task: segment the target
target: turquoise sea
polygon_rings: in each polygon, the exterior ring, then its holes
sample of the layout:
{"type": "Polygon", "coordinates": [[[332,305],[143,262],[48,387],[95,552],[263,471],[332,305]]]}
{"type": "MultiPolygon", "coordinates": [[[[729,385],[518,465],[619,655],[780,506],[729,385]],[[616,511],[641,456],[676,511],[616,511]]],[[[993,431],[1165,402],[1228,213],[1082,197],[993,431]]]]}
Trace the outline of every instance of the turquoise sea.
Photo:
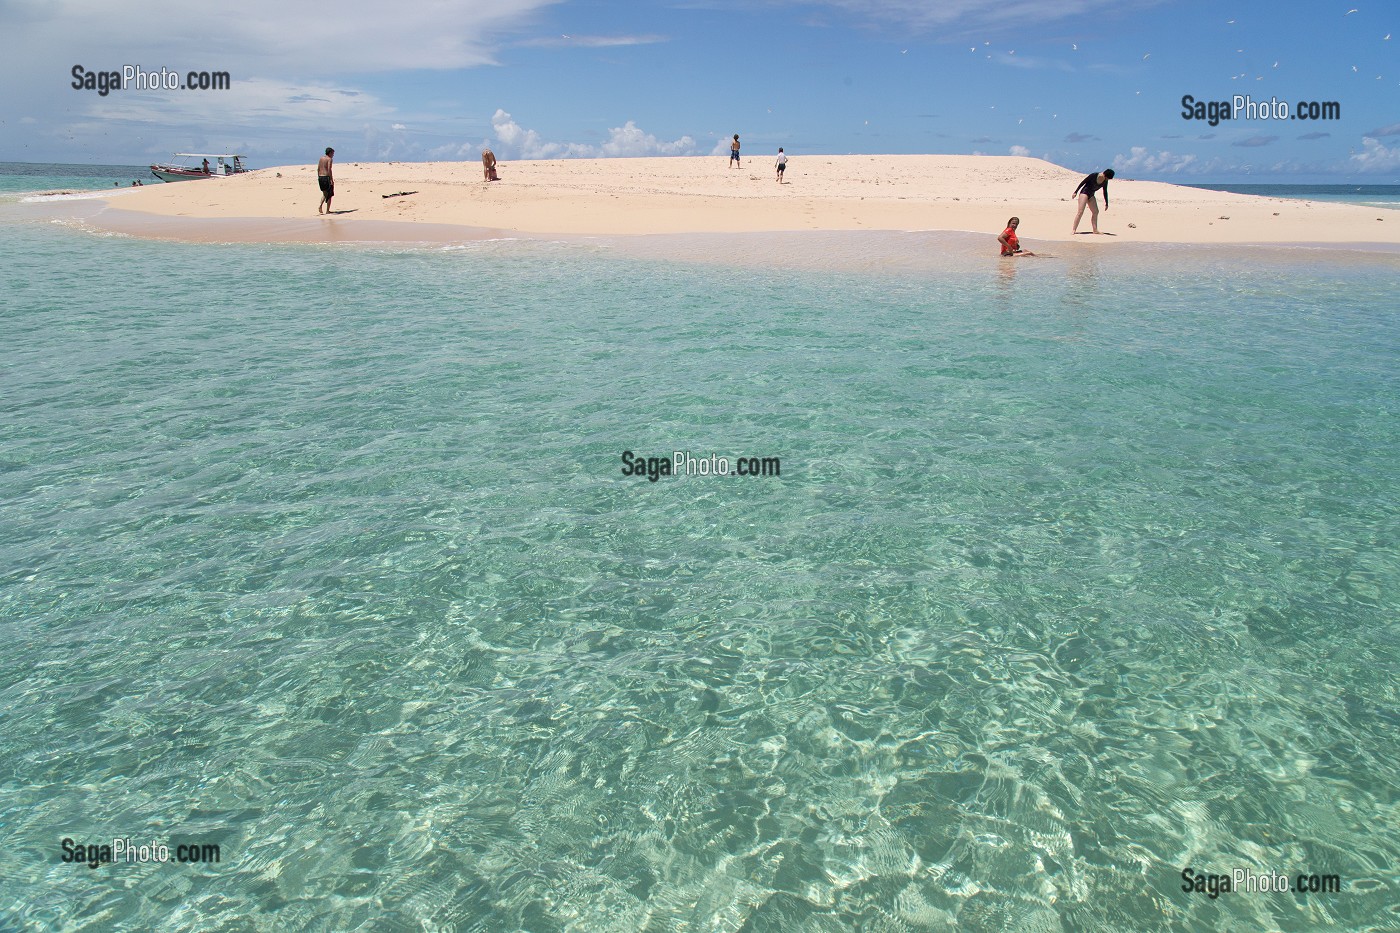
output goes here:
{"type": "Polygon", "coordinates": [[[1400,185],[1370,184],[1354,184],[1194,184],[1190,186],[1208,190],[1223,191],[1267,197],[1272,197],[1359,204],[1386,209],[1400,209],[1400,185]]]}
{"type": "Polygon", "coordinates": [[[1000,263],[986,238],[846,236],[784,243],[811,263],[765,264],[773,238],[724,238],[755,261],[729,262],[695,239],[693,259],[659,258],[606,241],[323,246],[171,243],[101,235],[38,218],[14,195],[0,198],[0,347],[0,929],[23,931],[1030,931],[1379,931],[1400,929],[1400,259],[1394,252],[1065,245],[1057,259],[1000,263]],[[622,455],[779,458],[780,476],[624,476],[622,455]],[[1221,890],[1218,878],[1238,870],[1338,888],[1319,892],[1221,890]],[[101,860],[112,840],[147,849],[148,861],[101,860]]]}
{"type": "Polygon", "coordinates": [[[139,180],[144,183],[163,184],[151,174],[148,166],[98,165],[0,162],[0,198],[10,195],[61,190],[83,191],[128,187],[132,181],[139,180]]]}

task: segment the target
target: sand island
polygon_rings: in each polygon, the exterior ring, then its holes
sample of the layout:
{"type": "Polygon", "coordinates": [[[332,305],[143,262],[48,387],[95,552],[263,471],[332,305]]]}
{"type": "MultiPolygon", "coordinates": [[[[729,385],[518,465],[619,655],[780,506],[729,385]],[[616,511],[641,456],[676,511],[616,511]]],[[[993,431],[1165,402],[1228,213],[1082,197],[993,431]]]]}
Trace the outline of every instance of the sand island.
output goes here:
{"type": "Polygon", "coordinates": [[[1112,207],[1099,218],[1105,236],[1072,235],[1073,190],[1090,166],[1073,169],[1027,157],[922,155],[789,155],[786,185],[773,185],[771,158],[752,157],[741,171],[727,171],[721,156],[501,161],[499,182],[483,182],[480,162],[348,162],[336,166],[336,214],[317,218],[316,162],[263,169],[227,179],[148,186],[125,193],[95,222],[123,232],[190,239],[231,238],[242,240],[335,240],[369,224],[382,239],[434,239],[460,227],[522,235],[610,235],[792,231],[966,231],[995,237],[1011,214],[1019,215],[1026,240],[1039,243],[1063,241],[1224,244],[1306,243],[1400,246],[1400,215],[1364,206],[1217,192],[1159,182],[1133,180],[1121,171],[1112,183],[1112,207]]]}

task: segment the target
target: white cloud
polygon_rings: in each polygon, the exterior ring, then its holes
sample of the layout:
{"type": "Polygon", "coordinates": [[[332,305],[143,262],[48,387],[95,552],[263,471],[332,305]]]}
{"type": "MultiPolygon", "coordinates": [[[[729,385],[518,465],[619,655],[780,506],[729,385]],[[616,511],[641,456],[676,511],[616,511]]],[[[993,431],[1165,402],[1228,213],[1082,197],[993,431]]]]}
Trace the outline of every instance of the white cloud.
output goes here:
{"type": "Polygon", "coordinates": [[[155,126],[194,124],[230,126],[256,126],[264,129],[285,128],[317,129],[324,126],[388,119],[395,110],[374,96],[352,88],[321,83],[299,84],[256,78],[233,82],[227,91],[119,91],[102,98],[93,93],[84,96],[83,115],[109,124],[122,122],[155,126]]]}
{"type": "Polygon", "coordinates": [[[128,63],[147,69],[229,70],[237,81],[251,74],[298,73],[313,63],[317,74],[360,73],[402,69],[451,69],[491,63],[494,44],[528,24],[533,13],[559,0],[493,0],[489,3],[386,4],[377,0],[338,0],[331,6],[286,3],[281,0],[241,0],[229,12],[205,3],[169,3],[162,0],[127,0],[121,4],[96,0],[11,0],[0,5],[0,59],[25,60],[52,70],[55,51],[62,50],[64,68],[80,62],[90,70],[119,68],[128,63]]]}
{"type": "Polygon", "coordinates": [[[642,130],[629,120],[621,127],[610,128],[608,139],[600,145],[548,142],[534,129],[527,129],[518,124],[508,112],[498,109],[491,119],[497,154],[502,157],[532,159],[655,156],[696,154],[695,140],[687,135],[673,141],[664,141],[642,130]]]}
{"type": "Polygon", "coordinates": [[[1009,148],[1009,153],[1011,156],[1022,157],[1030,157],[1030,150],[1026,147],[1018,145],[1014,145],[1009,148]]]}
{"type": "Polygon", "coordinates": [[[663,141],[651,134],[645,133],[629,120],[622,128],[610,128],[610,137],[600,148],[600,154],[607,157],[649,156],[660,155],[695,155],[695,140],[687,135],[670,142],[663,141]]]}
{"type": "MultiPolygon", "coordinates": [[[[419,132],[444,124],[441,112],[459,89],[444,85],[443,97],[426,108],[394,106],[343,76],[401,70],[450,70],[492,64],[496,48],[537,27],[540,11],[561,0],[493,0],[489,2],[391,5],[374,0],[337,0],[330,8],[260,0],[242,0],[229,10],[206,3],[176,3],[136,0],[116,4],[93,0],[0,0],[0,108],[0,124],[14,127],[25,114],[40,120],[0,139],[0,158],[104,162],[189,148],[247,152],[258,162],[300,157],[310,140],[314,152],[332,140],[344,145],[363,127],[401,123],[419,132]],[[127,64],[147,70],[229,72],[231,89],[223,91],[118,92],[104,96],[70,87],[75,63],[90,71],[119,71],[127,64]]],[[[401,157],[413,154],[401,144],[395,144],[401,157]]]]}
{"type": "Polygon", "coordinates": [[[1363,138],[1363,151],[1351,155],[1350,159],[1354,166],[1364,172],[1383,172],[1400,170],[1400,146],[1392,148],[1386,146],[1376,139],[1368,136],[1363,138]]]}
{"type": "Polygon", "coordinates": [[[536,38],[521,42],[520,45],[531,47],[561,47],[606,48],[660,43],[670,41],[668,36],[654,34],[637,35],[597,36],[579,36],[561,35],[557,37],[536,38]]]}
{"type": "Polygon", "coordinates": [[[1164,150],[1154,154],[1145,147],[1131,147],[1131,155],[1127,157],[1120,154],[1115,156],[1113,163],[1115,169],[1168,174],[1179,172],[1197,162],[1197,156],[1190,154],[1175,154],[1164,150]]]}
{"type": "Polygon", "coordinates": [[[1135,10],[1159,4],[1163,0],[1058,0],[1050,4],[1039,0],[905,0],[815,0],[821,4],[837,8],[874,22],[919,31],[938,31],[943,38],[955,38],[971,31],[1015,27],[1074,18],[1092,18],[1102,16],[1126,16],[1135,10]]]}
{"type": "Polygon", "coordinates": [[[567,147],[557,143],[546,142],[537,131],[525,129],[515,122],[509,113],[499,108],[493,116],[491,121],[497,148],[502,151],[497,155],[528,159],[549,159],[567,155],[567,147]]]}

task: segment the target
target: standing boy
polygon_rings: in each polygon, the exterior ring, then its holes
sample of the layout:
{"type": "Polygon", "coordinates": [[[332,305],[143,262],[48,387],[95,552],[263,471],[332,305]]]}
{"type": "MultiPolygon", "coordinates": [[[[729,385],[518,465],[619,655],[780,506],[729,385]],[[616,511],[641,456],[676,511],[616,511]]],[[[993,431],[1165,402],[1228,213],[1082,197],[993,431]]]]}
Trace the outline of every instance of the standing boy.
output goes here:
{"type": "Polygon", "coordinates": [[[318,208],[318,214],[322,213],[323,207],[326,214],[331,213],[331,201],[334,194],[333,171],[333,164],[334,148],[327,147],[323,156],[319,160],[317,170],[318,182],[322,195],[322,200],[318,208]]]}

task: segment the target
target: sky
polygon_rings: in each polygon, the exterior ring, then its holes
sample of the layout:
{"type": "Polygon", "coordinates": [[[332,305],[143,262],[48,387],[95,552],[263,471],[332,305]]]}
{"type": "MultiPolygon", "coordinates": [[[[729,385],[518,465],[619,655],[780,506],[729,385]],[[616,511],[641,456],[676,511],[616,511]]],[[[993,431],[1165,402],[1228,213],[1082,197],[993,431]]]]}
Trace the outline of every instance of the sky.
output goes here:
{"type": "Polygon", "coordinates": [[[0,161],[144,164],[184,151],[243,153],[252,167],[312,162],[327,145],[337,148],[337,162],[473,160],[488,143],[501,159],[715,154],[724,159],[731,135],[740,133],[745,155],[767,158],[781,145],[790,155],[922,153],[1028,155],[1086,172],[1112,166],[1120,176],[1180,182],[1400,183],[1400,34],[1400,4],[1395,0],[1154,2],[1150,0],[467,0],[394,4],[376,0],[331,0],[325,3],[0,0],[0,161]],[[129,67],[146,72],[228,72],[226,90],[74,88],[84,77],[129,67]],[[1231,108],[1236,94],[1256,104],[1337,103],[1339,119],[1186,119],[1182,97],[1231,108]]]}

